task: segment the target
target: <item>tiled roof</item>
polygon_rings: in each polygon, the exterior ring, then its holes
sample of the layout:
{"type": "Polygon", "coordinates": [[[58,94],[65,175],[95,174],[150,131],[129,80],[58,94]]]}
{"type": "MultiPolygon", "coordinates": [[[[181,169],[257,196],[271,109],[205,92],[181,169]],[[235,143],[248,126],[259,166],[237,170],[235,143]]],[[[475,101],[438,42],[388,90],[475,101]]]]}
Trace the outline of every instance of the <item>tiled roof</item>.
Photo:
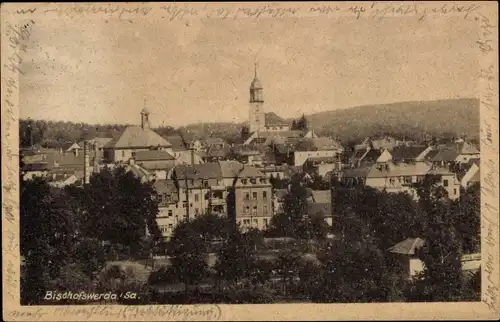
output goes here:
{"type": "Polygon", "coordinates": [[[458,150],[454,148],[453,148],[445,147],[447,148],[442,148],[438,149],[438,151],[430,160],[434,162],[439,162],[443,161],[446,162],[450,162],[455,161],[459,154],[460,154],[458,150]]]}
{"type": "Polygon", "coordinates": [[[340,142],[331,138],[325,137],[316,137],[311,139],[312,141],[313,146],[318,150],[336,150],[341,149],[343,148],[340,142]]]}
{"type": "Polygon", "coordinates": [[[241,178],[250,177],[265,177],[266,175],[253,166],[244,165],[236,161],[219,161],[218,163],[220,166],[221,173],[224,178],[233,178],[237,176],[241,178]]]}
{"type": "Polygon", "coordinates": [[[170,147],[173,145],[158,134],[152,130],[148,128],[144,129],[138,126],[128,126],[117,140],[113,140],[107,143],[105,147],[118,149],[119,148],[149,147],[154,147],[158,146],[163,147],[170,147]]]}
{"type": "Polygon", "coordinates": [[[223,140],[225,139],[214,137],[210,137],[203,140],[203,144],[208,145],[206,146],[217,145],[224,145],[227,143],[223,140]]]}
{"type": "Polygon", "coordinates": [[[175,160],[160,160],[158,161],[149,161],[145,163],[138,162],[139,165],[143,168],[149,171],[156,170],[162,170],[169,171],[174,168],[176,164],[175,160]]]}
{"type": "MultiPolygon", "coordinates": [[[[100,148],[104,147],[107,144],[113,140],[113,138],[103,138],[97,137],[87,141],[89,143],[92,145],[95,145],[100,148]]],[[[79,146],[83,147],[84,142],[82,142],[78,144],[81,145],[79,146]]]]}
{"type": "Polygon", "coordinates": [[[394,253],[408,255],[415,255],[417,250],[424,246],[425,242],[423,239],[419,238],[409,238],[389,248],[389,252],[394,253]]]}
{"type": "Polygon", "coordinates": [[[388,177],[411,176],[418,176],[425,175],[431,170],[431,165],[424,162],[406,164],[408,163],[398,163],[400,164],[389,163],[378,165],[373,165],[368,173],[367,178],[383,178],[388,177]]]}
{"type": "Polygon", "coordinates": [[[173,150],[176,151],[180,151],[187,150],[186,144],[185,144],[184,140],[180,134],[175,134],[173,135],[165,136],[165,139],[170,143],[173,150]]]}
{"type": "Polygon", "coordinates": [[[428,174],[441,175],[453,175],[455,174],[448,169],[449,168],[443,167],[434,167],[436,168],[431,168],[428,173],[428,174]]]}
{"type": "Polygon", "coordinates": [[[146,170],[140,166],[136,164],[132,164],[134,165],[128,165],[126,168],[126,170],[131,172],[139,178],[142,179],[144,178],[149,179],[151,174],[146,170]]]}
{"type": "Polygon", "coordinates": [[[287,121],[280,117],[276,114],[272,112],[265,114],[265,124],[267,127],[272,126],[280,126],[289,125],[289,123],[287,121]]]}
{"type": "Polygon", "coordinates": [[[217,147],[216,145],[213,145],[208,149],[206,157],[216,157],[223,158],[229,156],[231,153],[231,148],[227,145],[225,145],[221,147],[217,147]]]}
{"type": "Polygon", "coordinates": [[[189,179],[203,179],[216,178],[218,179],[222,177],[221,169],[217,162],[212,162],[208,163],[199,164],[191,165],[180,165],[176,166],[174,170],[177,176],[181,178],[187,177],[189,179]]]}
{"type": "Polygon", "coordinates": [[[392,156],[394,161],[403,160],[414,159],[418,157],[426,148],[425,146],[397,146],[399,147],[394,147],[391,152],[390,152],[392,156]]]}
{"type": "Polygon", "coordinates": [[[177,188],[176,188],[174,180],[167,179],[167,180],[161,179],[163,180],[158,180],[153,183],[153,186],[158,193],[165,194],[172,194],[177,192],[177,188]]]}
{"type": "Polygon", "coordinates": [[[459,150],[461,154],[478,154],[480,153],[477,147],[472,144],[468,142],[461,142],[459,146],[459,150]]]}
{"type": "Polygon", "coordinates": [[[148,161],[169,160],[173,160],[175,159],[171,154],[166,151],[158,150],[148,150],[144,151],[137,151],[135,154],[135,158],[134,158],[137,162],[144,161],[148,161]]]}

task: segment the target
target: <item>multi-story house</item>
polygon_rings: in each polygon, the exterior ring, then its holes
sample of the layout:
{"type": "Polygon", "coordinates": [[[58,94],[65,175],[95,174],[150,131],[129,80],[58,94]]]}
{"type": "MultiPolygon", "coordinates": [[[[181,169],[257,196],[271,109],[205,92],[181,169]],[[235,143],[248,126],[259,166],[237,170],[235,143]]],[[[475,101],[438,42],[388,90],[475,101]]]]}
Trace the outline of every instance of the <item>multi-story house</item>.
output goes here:
{"type": "Polygon", "coordinates": [[[153,186],[157,193],[157,197],[159,202],[158,207],[159,211],[156,220],[161,233],[166,240],[170,239],[176,226],[182,221],[186,219],[186,213],[184,209],[179,207],[179,193],[174,181],[175,180],[158,180],[153,183],[153,186]]]}
{"type": "Polygon", "coordinates": [[[272,187],[266,175],[254,167],[245,165],[235,161],[219,161],[222,176],[225,184],[232,193],[233,197],[232,204],[236,223],[240,224],[243,229],[256,228],[262,230],[269,226],[273,214],[272,191],[272,187]]]}
{"type": "Polygon", "coordinates": [[[397,163],[388,162],[383,164],[377,164],[367,167],[352,169],[346,169],[341,177],[345,185],[365,185],[377,189],[395,193],[406,192],[416,199],[418,197],[416,192],[415,185],[423,180],[426,175],[435,175],[440,179],[437,184],[446,190],[450,199],[457,199],[460,195],[460,183],[454,173],[445,168],[435,166],[426,162],[406,163],[397,163]]]}
{"type": "Polygon", "coordinates": [[[317,137],[309,139],[304,139],[298,144],[294,153],[294,166],[302,166],[306,161],[308,159],[312,157],[334,157],[339,154],[343,153],[344,150],[341,144],[336,140],[330,138],[324,137],[317,137]]]}

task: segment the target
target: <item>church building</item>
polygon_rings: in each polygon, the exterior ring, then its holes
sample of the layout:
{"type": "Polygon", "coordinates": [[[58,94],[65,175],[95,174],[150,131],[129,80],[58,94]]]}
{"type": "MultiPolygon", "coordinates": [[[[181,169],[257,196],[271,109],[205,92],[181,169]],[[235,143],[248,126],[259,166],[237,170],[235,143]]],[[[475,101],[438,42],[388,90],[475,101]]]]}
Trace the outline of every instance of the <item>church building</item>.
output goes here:
{"type": "Polygon", "coordinates": [[[173,155],[172,144],[150,128],[150,114],[147,108],[143,108],[141,112],[141,126],[130,126],[125,129],[118,139],[114,139],[107,143],[103,148],[104,160],[107,162],[127,162],[136,155],[137,152],[141,151],[158,150],[165,151],[173,155]]]}
{"type": "Polygon", "coordinates": [[[269,132],[275,132],[290,131],[290,124],[274,113],[265,113],[264,108],[264,101],[263,88],[261,83],[257,76],[257,64],[255,64],[255,73],[254,78],[250,86],[250,100],[249,131],[250,133],[269,132]]]}

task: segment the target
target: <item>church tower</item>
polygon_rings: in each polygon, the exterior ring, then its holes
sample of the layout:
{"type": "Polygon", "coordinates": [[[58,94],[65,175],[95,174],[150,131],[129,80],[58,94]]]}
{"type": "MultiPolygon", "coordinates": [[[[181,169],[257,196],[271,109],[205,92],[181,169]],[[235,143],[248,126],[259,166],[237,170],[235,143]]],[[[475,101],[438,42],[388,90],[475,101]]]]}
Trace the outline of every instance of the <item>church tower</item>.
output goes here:
{"type": "Polygon", "coordinates": [[[263,89],[261,84],[257,77],[257,65],[255,62],[255,74],[249,90],[250,92],[250,97],[249,104],[250,102],[249,125],[249,130],[251,133],[265,130],[265,114],[263,108],[264,101],[263,94],[263,89]]]}
{"type": "MultiPolygon", "coordinates": [[[[150,128],[150,124],[149,117],[150,114],[147,108],[144,106],[144,107],[141,112],[141,126],[143,130],[146,130],[150,128]]],[[[144,100],[144,105],[145,105],[146,105],[146,100],[144,100]]]]}

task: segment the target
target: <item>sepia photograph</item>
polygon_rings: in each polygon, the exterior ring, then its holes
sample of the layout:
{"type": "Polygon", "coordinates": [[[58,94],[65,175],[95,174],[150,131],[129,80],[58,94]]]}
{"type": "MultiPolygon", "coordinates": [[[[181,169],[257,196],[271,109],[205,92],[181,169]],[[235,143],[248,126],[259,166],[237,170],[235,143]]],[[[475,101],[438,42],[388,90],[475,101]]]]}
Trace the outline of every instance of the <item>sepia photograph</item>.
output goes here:
{"type": "MultiPolygon", "coordinates": [[[[498,86],[498,62],[484,63],[490,55],[496,56],[498,34],[496,28],[497,7],[484,2],[445,2],[441,3],[375,2],[273,3],[173,3],[31,4],[2,6],[2,108],[2,172],[3,192],[13,193],[10,209],[3,200],[2,219],[15,229],[4,232],[3,248],[15,249],[14,260],[2,263],[17,278],[7,279],[19,307],[57,307],[115,306],[134,307],[163,305],[172,319],[222,319],[221,304],[334,304],[461,302],[482,304],[498,316],[498,106],[495,97],[498,86]]],[[[13,312],[8,319],[46,317],[13,312]]]]}

